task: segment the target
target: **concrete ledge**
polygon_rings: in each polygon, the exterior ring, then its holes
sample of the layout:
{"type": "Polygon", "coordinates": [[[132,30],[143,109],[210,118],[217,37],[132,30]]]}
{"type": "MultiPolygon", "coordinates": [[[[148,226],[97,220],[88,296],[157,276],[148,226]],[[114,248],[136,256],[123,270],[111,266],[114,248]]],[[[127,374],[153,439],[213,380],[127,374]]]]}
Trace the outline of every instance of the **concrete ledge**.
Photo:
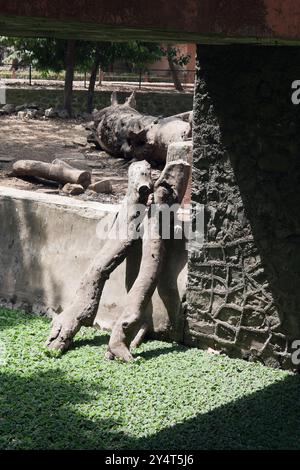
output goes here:
{"type": "MultiPolygon", "coordinates": [[[[60,312],[71,300],[85,271],[94,255],[103,245],[106,240],[100,237],[111,224],[118,209],[117,205],[81,201],[62,196],[43,194],[0,186],[0,300],[13,308],[24,308],[39,314],[53,315],[60,312]]],[[[169,317],[173,318],[177,340],[182,331],[181,302],[186,283],[186,261],[187,255],[183,241],[170,242],[167,248],[170,252],[169,260],[162,274],[161,281],[153,298],[153,306],[149,307],[153,314],[153,331],[163,333],[169,331],[169,317]]],[[[126,293],[125,283],[126,275],[126,263],[123,263],[112,275],[105,287],[99,309],[97,320],[101,327],[110,329],[116,316],[121,313],[126,293]]],[[[135,253],[132,252],[130,260],[134,265],[135,253]]]]}

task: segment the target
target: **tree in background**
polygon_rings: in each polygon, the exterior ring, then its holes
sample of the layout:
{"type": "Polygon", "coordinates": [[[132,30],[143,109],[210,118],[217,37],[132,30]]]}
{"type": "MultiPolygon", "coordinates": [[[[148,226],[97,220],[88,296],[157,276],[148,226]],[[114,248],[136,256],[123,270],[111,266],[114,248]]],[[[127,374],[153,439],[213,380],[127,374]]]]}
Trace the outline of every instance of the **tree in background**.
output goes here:
{"type": "Polygon", "coordinates": [[[74,73],[75,67],[82,71],[86,71],[90,70],[90,79],[88,91],[87,106],[88,113],[92,111],[95,86],[97,74],[99,67],[103,68],[107,67],[116,60],[121,59],[128,62],[140,68],[144,68],[146,64],[150,64],[159,59],[165,53],[158,44],[146,43],[135,41],[127,43],[96,42],[73,40],[65,40],[53,38],[10,38],[2,37],[0,40],[0,45],[10,47],[14,54],[17,54],[21,61],[24,65],[32,63],[36,69],[43,71],[46,75],[48,71],[60,72],[65,69],[64,107],[71,116],[72,112],[72,96],[74,73]]]}
{"type": "Polygon", "coordinates": [[[58,73],[65,69],[64,101],[63,106],[72,117],[72,103],[74,74],[75,68],[85,72],[90,71],[90,78],[87,97],[87,110],[90,114],[93,109],[95,84],[99,68],[106,68],[117,60],[122,60],[143,71],[147,70],[148,66],[162,57],[167,56],[176,89],[183,92],[176,65],[185,65],[189,60],[189,56],[178,56],[178,50],[170,45],[165,49],[158,44],[137,41],[127,42],[94,42],[70,39],[66,40],[54,38],[14,38],[0,37],[0,47],[10,48],[12,54],[16,55],[23,65],[33,64],[35,68],[47,74],[50,70],[58,73]]]}
{"type": "Polygon", "coordinates": [[[25,38],[1,37],[0,44],[11,48],[11,57],[16,54],[23,65],[34,64],[35,68],[45,73],[46,76],[49,71],[58,73],[65,69],[66,72],[65,76],[64,99],[63,106],[71,117],[72,111],[72,96],[75,61],[76,54],[79,53],[77,41],[73,40],[64,40],[52,38],[25,38]]]}
{"type": "Polygon", "coordinates": [[[179,54],[179,50],[175,47],[170,44],[169,43],[164,51],[165,56],[166,55],[174,84],[176,90],[180,92],[184,91],[179,75],[179,71],[178,66],[183,67],[181,66],[187,65],[191,57],[188,55],[179,54]]]}
{"type": "Polygon", "coordinates": [[[5,46],[1,45],[1,41],[0,43],[0,64],[2,63],[5,55],[6,50],[5,46]]]}
{"type": "Polygon", "coordinates": [[[99,68],[104,69],[115,62],[117,60],[121,60],[140,70],[144,70],[152,63],[160,59],[165,53],[163,49],[158,44],[141,42],[139,41],[134,41],[130,42],[119,42],[115,43],[109,42],[84,42],[81,47],[85,48],[85,54],[82,55],[81,66],[86,70],[91,70],[88,90],[87,105],[87,111],[92,113],[94,102],[94,94],[97,75],[99,68]]]}
{"type": "Polygon", "coordinates": [[[66,45],[65,54],[65,68],[66,72],[65,75],[64,98],[64,108],[68,113],[70,117],[72,114],[72,109],[73,87],[74,75],[76,59],[76,49],[77,45],[75,40],[68,40],[66,45]]]}

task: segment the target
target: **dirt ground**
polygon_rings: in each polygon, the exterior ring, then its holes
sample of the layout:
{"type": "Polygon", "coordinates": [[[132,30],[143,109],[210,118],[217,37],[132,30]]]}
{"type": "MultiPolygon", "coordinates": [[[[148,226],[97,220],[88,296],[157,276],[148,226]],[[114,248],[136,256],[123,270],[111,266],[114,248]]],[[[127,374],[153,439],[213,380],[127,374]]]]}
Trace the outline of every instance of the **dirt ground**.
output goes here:
{"type": "MultiPolygon", "coordinates": [[[[138,83],[134,82],[114,82],[106,81],[108,82],[103,82],[101,86],[97,82],[96,87],[97,91],[131,92],[135,90],[167,93],[176,93],[173,83],[155,83],[143,81],[140,89],[138,83]]],[[[29,86],[28,80],[20,79],[4,79],[7,88],[25,88],[32,89],[33,85],[35,89],[64,89],[64,82],[60,80],[48,80],[44,79],[40,80],[32,80],[32,85],[29,86]]],[[[73,84],[74,89],[79,90],[87,90],[87,83],[84,87],[84,82],[75,80],[73,84]]],[[[193,92],[194,88],[194,83],[188,83],[190,84],[181,83],[186,91],[193,92]]]]}
{"type": "Polygon", "coordinates": [[[77,168],[91,170],[95,179],[108,178],[112,181],[113,194],[97,194],[90,191],[76,197],[83,199],[89,199],[104,202],[118,203],[125,195],[127,187],[127,175],[129,162],[123,159],[111,157],[107,154],[96,149],[87,142],[88,131],[84,127],[85,123],[73,120],[48,120],[42,119],[22,120],[14,116],[0,117],[0,185],[9,186],[22,189],[59,194],[61,189],[51,184],[45,184],[32,180],[15,178],[10,175],[11,168],[14,161],[21,159],[28,159],[52,162],[55,158],[66,159],[68,163],[77,168]]]}

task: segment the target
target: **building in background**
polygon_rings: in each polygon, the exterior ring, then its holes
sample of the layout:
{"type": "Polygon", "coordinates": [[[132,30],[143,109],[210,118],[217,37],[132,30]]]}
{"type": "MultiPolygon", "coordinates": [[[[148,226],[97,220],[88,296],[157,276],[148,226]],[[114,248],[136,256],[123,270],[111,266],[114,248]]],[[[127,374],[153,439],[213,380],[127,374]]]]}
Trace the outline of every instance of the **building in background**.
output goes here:
{"type": "MultiPolygon", "coordinates": [[[[172,44],[172,47],[178,48],[178,56],[189,56],[190,58],[188,64],[181,67],[177,67],[179,71],[180,78],[183,83],[194,83],[196,63],[196,45],[193,43],[189,44],[178,44],[176,45],[172,44]]],[[[161,72],[161,73],[166,72],[166,76],[170,70],[167,57],[162,57],[160,60],[151,65],[151,68],[161,72]]],[[[162,47],[166,48],[167,46],[163,43],[162,47]]]]}

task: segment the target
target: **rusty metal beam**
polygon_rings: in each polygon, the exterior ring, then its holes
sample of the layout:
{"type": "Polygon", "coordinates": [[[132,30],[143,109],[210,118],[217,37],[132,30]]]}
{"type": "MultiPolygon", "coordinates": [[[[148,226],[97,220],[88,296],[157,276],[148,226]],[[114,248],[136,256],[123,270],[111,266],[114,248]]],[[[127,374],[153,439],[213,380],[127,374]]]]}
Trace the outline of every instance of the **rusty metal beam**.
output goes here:
{"type": "Polygon", "coordinates": [[[19,0],[0,0],[0,35],[48,36],[70,37],[86,39],[115,40],[141,39],[155,41],[161,41],[217,43],[231,43],[300,44],[300,1],[294,0],[175,0],[171,2],[163,0],[76,0],[69,2],[54,0],[33,0],[20,2],[19,0]]]}

